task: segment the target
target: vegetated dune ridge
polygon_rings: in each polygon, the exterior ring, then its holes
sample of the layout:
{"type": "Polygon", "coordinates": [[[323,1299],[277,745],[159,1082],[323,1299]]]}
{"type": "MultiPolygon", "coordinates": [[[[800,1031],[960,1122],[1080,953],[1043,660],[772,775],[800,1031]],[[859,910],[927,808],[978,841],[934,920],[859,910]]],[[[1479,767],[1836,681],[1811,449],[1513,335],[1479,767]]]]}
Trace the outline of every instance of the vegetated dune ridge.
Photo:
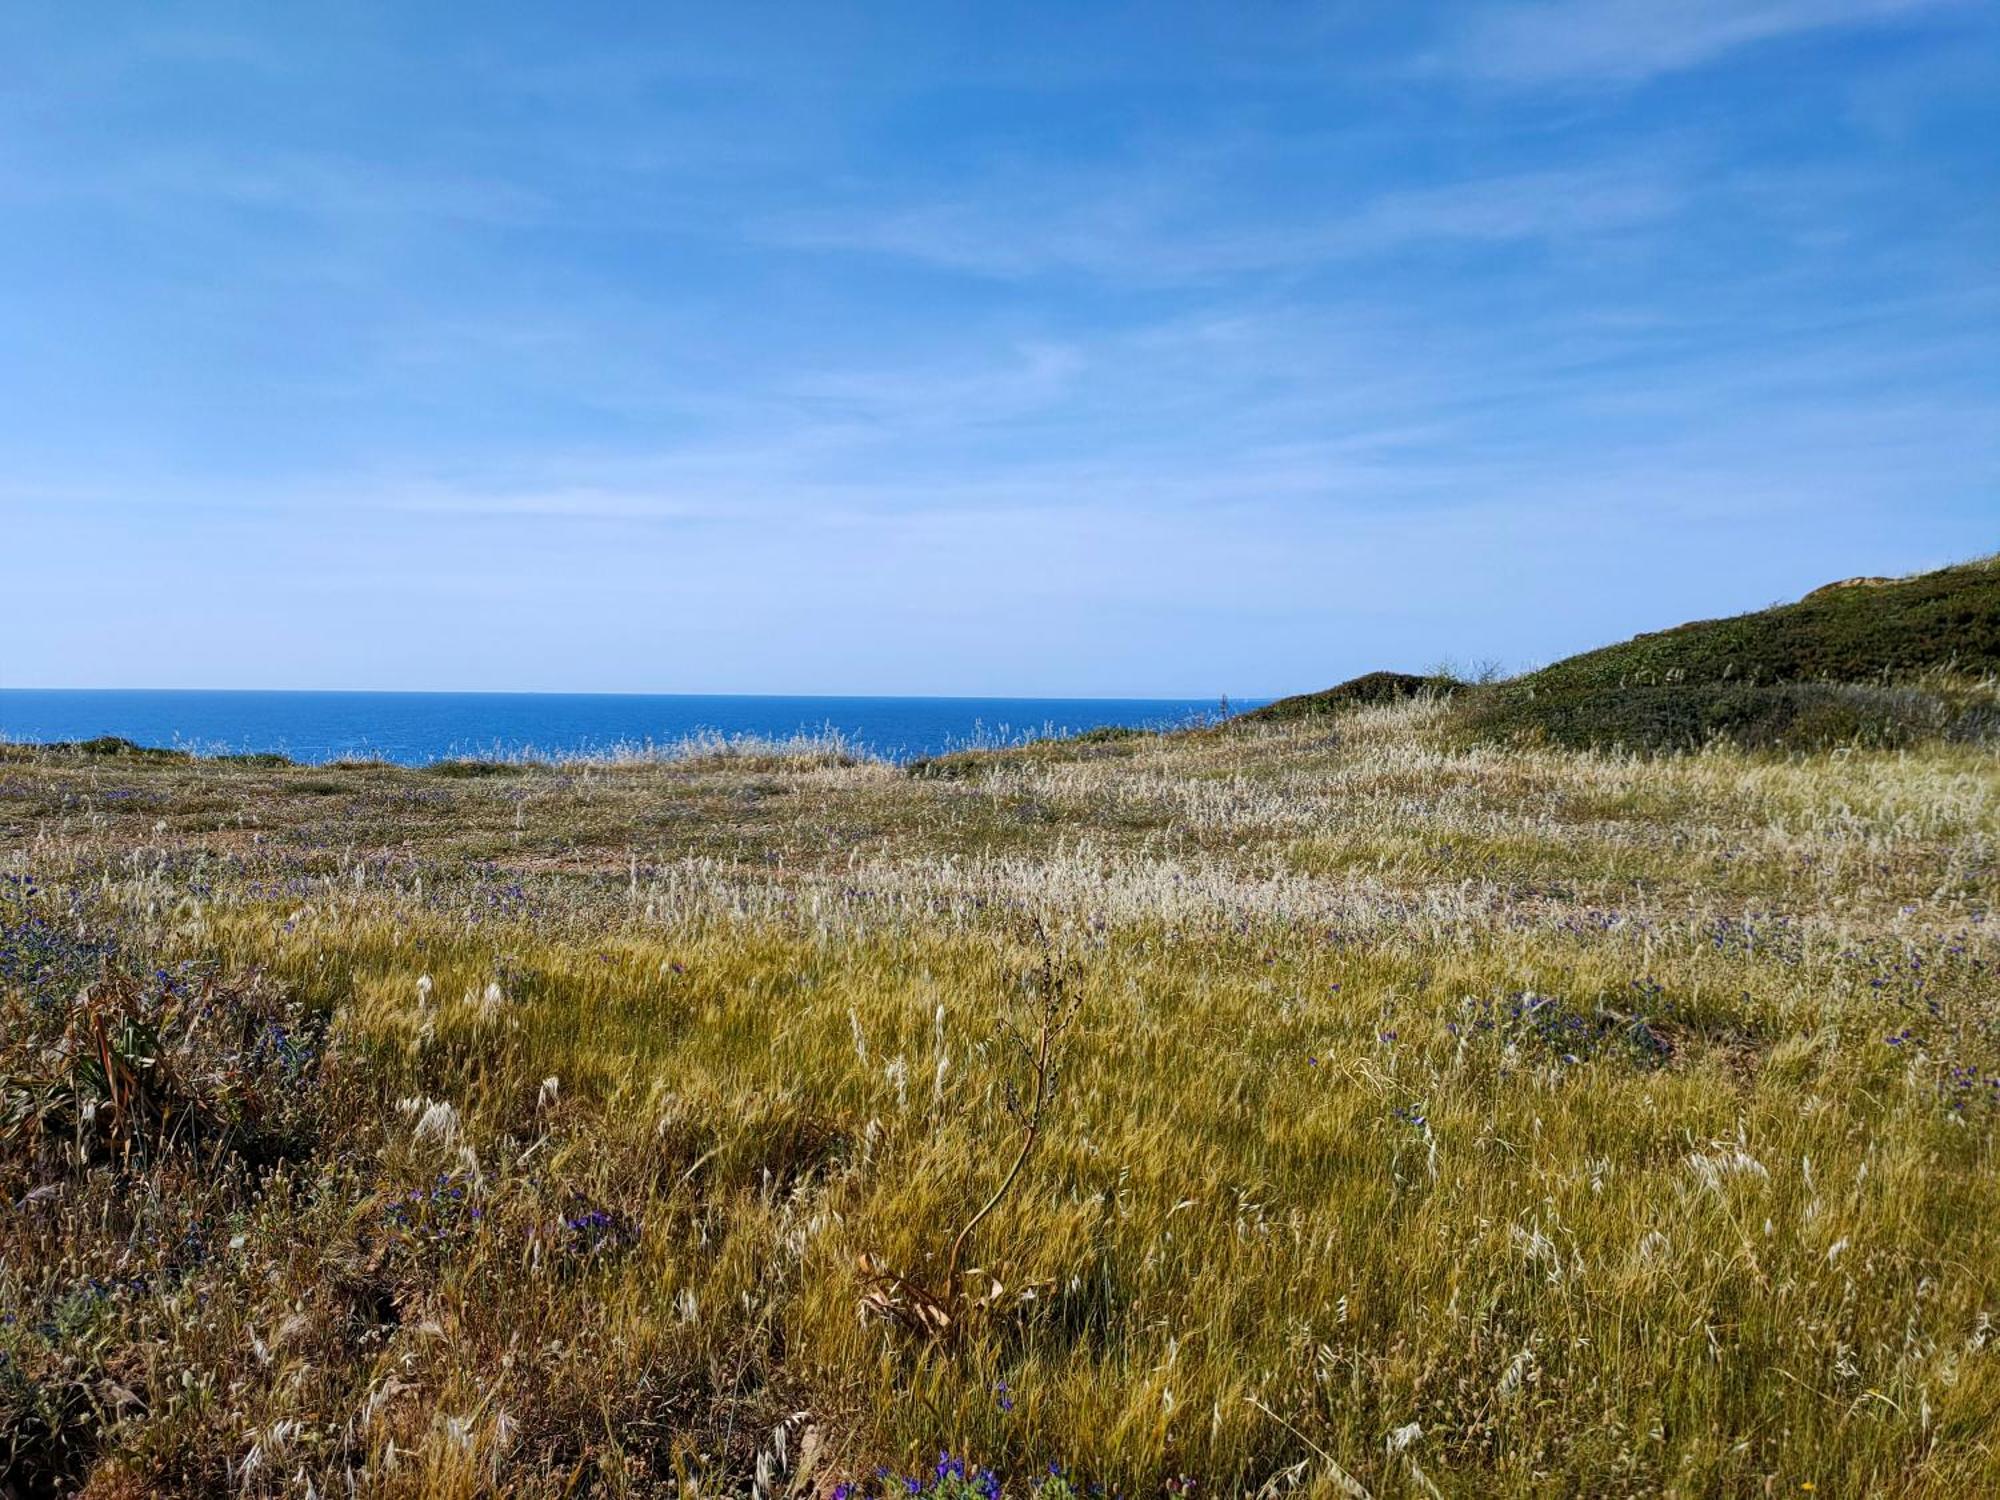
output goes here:
{"type": "Polygon", "coordinates": [[[1683,751],[1720,739],[1750,748],[1815,750],[1860,744],[1886,748],[1939,738],[1984,739],[2000,733],[2000,561],[1991,558],[1902,579],[1858,578],[1826,586],[1793,603],[1726,619],[1695,622],[1584,653],[1507,682],[1473,686],[1436,674],[1372,673],[1321,693],[1281,699],[1249,717],[1280,722],[1418,694],[1457,697],[1460,728],[1475,738],[1546,741],[1580,747],[1683,751]]]}
{"type": "Polygon", "coordinates": [[[1637,756],[1468,739],[1458,699],[1421,698],[1296,722],[1041,746],[917,774],[808,745],[559,767],[309,767],[19,749],[0,752],[0,1465],[15,1494],[751,1494],[1005,1493],[1433,1495],[1974,1494],[2000,1492],[2000,998],[1993,979],[2000,764],[1990,746],[1935,738],[1906,749],[1637,756]],[[1036,1046],[1043,1018],[1066,1023],[1047,1107],[999,1021],[1036,1046]]]}

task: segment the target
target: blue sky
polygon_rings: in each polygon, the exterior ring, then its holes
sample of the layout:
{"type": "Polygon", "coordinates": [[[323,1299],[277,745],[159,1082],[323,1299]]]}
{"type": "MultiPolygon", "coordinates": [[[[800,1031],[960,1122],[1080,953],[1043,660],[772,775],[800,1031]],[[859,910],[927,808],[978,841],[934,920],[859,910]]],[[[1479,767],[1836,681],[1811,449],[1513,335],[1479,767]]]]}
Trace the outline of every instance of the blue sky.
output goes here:
{"type": "Polygon", "coordinates": [[[1981,0],[1543,0],[1522,4],[945,5],[14,6],[0,24],[0,685],[1251,695],[1315,688],[1364,669],[1492,659],[1517,667],[1682,619],[1757,607],[1839,576],[1923,568],[2000,547],[2000,24],[1981,0]]]}

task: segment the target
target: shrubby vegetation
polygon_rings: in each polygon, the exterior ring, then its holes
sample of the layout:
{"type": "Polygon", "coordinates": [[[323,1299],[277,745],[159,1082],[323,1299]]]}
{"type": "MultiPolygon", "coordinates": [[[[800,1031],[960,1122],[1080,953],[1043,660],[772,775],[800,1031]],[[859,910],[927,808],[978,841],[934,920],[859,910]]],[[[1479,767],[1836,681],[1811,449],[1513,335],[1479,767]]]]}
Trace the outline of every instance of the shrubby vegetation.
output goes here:
{"type": "Polygon", "coordinates": [[[1985,739],[2000,733],[2000,561],[1989,560],[1902,580],[1858,580],[1820,590],[1798,602],[1734,618],[1686,625],[1574,657],[1495,688],[1464,705],[1463,724],[1475,736],[1530,738],[1579,747],[1684,750],[1718,740],[1761,750],[1816,751],[1848,745],[1887,749],[1940,738],[1985,739]]]}
{"type": "Polygon", "coordinates": [[[12,751],[0,771],[0,1474],[16,1494],[797,1494],[1328,1494],[1987,1493],[2000,1486],[2000,1008],[1993,979],[1997,764],[1983,744],[1776,758],[1721,748],[1651,760],[1465,741],[1452,702],[1426,696],[1338,718],[988,754],[934,778],[811,746],[454,774],[12,751]],[[1033,1064],[1042,1015],[1060,1019],[1045,1072],[1033,1064]]]}
{"type": "Polygon", "coordinates": [[[1285,697],[1241,716],[1244,723],[1284,723],[1326,716],[1356,708],[1378,706],[1419,697],[1447,697],[1466,685],[1444,671],[1423,675],[1376,670],[1320,692],[1285,697]]]}
{"type": "Polygon", "coordinates": [[[1975,677],[2000,674],[2000,559],[1988,559],[1903,579],[1856,580],[1818,590],[1799,601],[1728,619],[1693,623],[1573,657],[1532,675],[1531,681],[1552,688],[1605,688],[1623,684],[1732,681],[1757,683],[1881,681],[1943,670],[1975,677]]]}
{"type": "Polygon", "coordinates": [[[1283,699],[1245,716],[1245,721],[1279,723],[1328,718],[1356,708],[1417,696],[1453,697],[1457,732],[1467,742],[1543,743],[1593,749],[1680,753],[1720,742],[1755,751],[1813,752],[1843,748],[1889,749],[1938,740],[1984,741],[2000,737],[2000,558],[1903,579],[1856,579],[1819,590],[1795,603],[1723,620],[1697,622],[1585,653],[1504,682],[1376,671],[1326,691],[1283,699]]]}
{"type": "Polygon", "coordinates": [[[1888,750],[1940,739],[1982,740],[2000,735],[2000,697],[1982,684],[1932,681],[1920,685],[1825,682],[1750,683],[1746,682],[1642,683],[1607,689],[1502,689],[1468,706],[1462,722],[1472,734],[1492,737],[1529,736],[1568,746],[1673,751],[1696,750],[1717,740],[1752,750],[1815,751],[1851,747],[1888,750]]]}

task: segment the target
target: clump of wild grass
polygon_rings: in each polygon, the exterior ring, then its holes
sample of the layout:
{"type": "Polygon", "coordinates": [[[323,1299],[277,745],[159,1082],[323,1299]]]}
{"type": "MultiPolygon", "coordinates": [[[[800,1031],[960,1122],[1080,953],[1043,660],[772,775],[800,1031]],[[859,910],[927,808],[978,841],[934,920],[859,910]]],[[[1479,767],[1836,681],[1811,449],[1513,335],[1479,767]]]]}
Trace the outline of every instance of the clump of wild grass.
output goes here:
{"type": "Polygon", "coordinates": [[[300,1114],[298,1083],[317,1069],[326,1018],[257,985],[225,986],[212,975],[187,970],[136,975],[109,965],[73,997],[4,1000],[5,1040],[0,1042],[0,1142],[18,1171],[78,1173],[105,1166],[127,1171],[175,1155],[214,1164],[226,1156],[264,1164],[303,1148],[311,1133],[310,1117],[300,1114]]]}
{"type": "Polygon", "coordinates": [[[559,751],[542,751],[529,746],[494,755],[486,764],[548,765],[567,771],[662,766],[691,770],[725,768],[748,770],[854,766],[876,759],[871,751],[831,725],[783,736],[700,730],[669,740],[640,739],[559,751]]]}
{"type": "MultiPolygon", "coordinates": [[[[868,1253],[860,1257],[864,1308],[890,1322],[933,1339],[956,1340],[966,1336],[972,1318],[990,1320],[1025,1307],[1043,1288],[1009,1284],[996,1270],[1005,1257],[988,1257],[985,1267],[965,1268],[967,1251],[980,1227],[1022,1183],[1056,1103],[1066,1036],[1075,1023],[1081,1003],[1075,962],[1058,953],[1045,927],[1033,927],[1041,957],[1023,977],[1017,1014],[1002,1010],[998,1024],[998,1049],[1009,1066],[1002,1088],[1002,1104],[1015,1136],[1001,1148],[1007,1164],[991,1191],[952,1236],[934,1285],[918,1275],[899,1273],[868,1253]]],[[[948,1058],[940,1056],[937,1080],[941,1091],[948,1058]]]]}

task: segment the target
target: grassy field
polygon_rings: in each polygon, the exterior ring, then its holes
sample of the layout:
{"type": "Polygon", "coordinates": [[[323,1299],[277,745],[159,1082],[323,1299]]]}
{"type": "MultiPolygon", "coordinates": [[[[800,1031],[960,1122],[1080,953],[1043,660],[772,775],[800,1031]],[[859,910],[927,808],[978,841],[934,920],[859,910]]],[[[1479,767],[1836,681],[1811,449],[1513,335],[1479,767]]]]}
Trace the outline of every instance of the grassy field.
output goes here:
{"type": "Polygon", "coordinates": [[[0,768],[0,1489],[16,1494],[703,1495],[985,1495],[1967,1495],[2000,1493],[2000,918],[2000,761],[1990,745],[1762,758],[1724,749],[1659,760],[1463,742],[1444,703],[1422,699],[1328,718],[973,756],[908,772],[819,752],[558,767],[295,767],[12,750],[0,768]]]}

